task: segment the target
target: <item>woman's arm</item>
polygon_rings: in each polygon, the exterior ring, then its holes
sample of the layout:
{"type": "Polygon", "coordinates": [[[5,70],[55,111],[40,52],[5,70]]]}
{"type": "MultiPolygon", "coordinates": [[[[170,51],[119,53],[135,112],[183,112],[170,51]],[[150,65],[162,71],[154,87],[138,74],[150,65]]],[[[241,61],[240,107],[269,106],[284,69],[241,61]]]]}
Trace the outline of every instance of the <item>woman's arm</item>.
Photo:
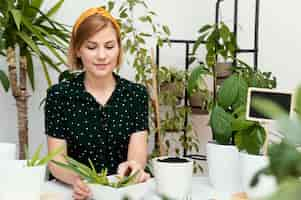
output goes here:
{"type": "MultiPolygon", "coordinates": [[[[60,180],[60,181],[70,184],[74,183],[74,180],[79,176],[75,174],[75,173],[71,171],[58,166],[52,162],[49,162],[48,167],[53,176],[60,180]]],[[[64,139],[60,139],[49,136],[47,136],[48,148],[48,152],[50,152],[62,146],[65,146],[64,150],[53,159],[53,160],[64,163],[67,163],[65,158],[63,157],[67,155],[67,151],[66,142],[64,139]]]]}
{"type": "MultiPolygon", "coordinates": [[[[85,199],[91,195],[88,186],[84,183],[83,182],[77,174],[67,169],[58,166],[51,162],[49,162],[48,167],[52,175],[62,182],[72,185],[74,190],[73,194],[73,198],[77,200],[85,199]]],[[[62,146],[62,145],[65,146],[65,149],[53,159],[53,160],[64,163],[67,163],[65,158],[63,157],[68,154],[67,153],[66,141],[63,139],[59,139],[49,136],[47,136],[48,147],[48,151],[50,152],[62,146]]]]}
{"type": "Polygon", "coordinates": [[[137,132],[131,135],[129,144],[128,149],[128,156],[127,160],[130,161],[134,161],[140,164],[143,169],[144,169],[145,166],[147,161],[147,131],[143,131],[141,132],[137,132]]]}
{"type": "Polygon", "coordinates": [[[141,131],[143,132],[138,132],[134,133],[131,135],[128,149],[128,156],[127,161],[124,162],[119,165],[118,169],[118,173],[120,176],[124,176],[129,174],[130,173],[132,174],[137,171],[140,171],[140,175],[137,179],[138,182],[143,182],[150,178],[150,175],[144,171],[145,166],[147,161],[147,131],[141,131]]]}

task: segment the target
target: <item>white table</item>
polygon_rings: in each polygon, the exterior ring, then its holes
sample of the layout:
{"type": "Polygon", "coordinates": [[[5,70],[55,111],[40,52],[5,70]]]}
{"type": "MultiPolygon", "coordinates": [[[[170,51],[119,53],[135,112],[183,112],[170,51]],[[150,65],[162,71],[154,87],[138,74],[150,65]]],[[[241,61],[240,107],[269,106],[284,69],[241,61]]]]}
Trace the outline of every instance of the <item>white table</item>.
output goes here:
{"type": "MultiPolygon", "coordinates": [[[[203,176],[195,176],[197,177],[193,177],[192,184],[192,200],[210,200],[221,199],[226,200],[232,198],[228,195],[223,194],[218,194],[210,185],[208,181],[208,178],[203,176]]],[[[44,193],[42,200],[72,200],[72,190],[70,187],[63,184],[59,182],[55,182],[51,181],[50,182],[46,182],[44,186],[43,187],[43,195],[44,193]]],[[[160,198],[156,195],[155,190],[155,186],[154,182],[153,182],[150,187],[152,187],[149,194],[146,194],[145,200],[159,200],[160,198]]]]}

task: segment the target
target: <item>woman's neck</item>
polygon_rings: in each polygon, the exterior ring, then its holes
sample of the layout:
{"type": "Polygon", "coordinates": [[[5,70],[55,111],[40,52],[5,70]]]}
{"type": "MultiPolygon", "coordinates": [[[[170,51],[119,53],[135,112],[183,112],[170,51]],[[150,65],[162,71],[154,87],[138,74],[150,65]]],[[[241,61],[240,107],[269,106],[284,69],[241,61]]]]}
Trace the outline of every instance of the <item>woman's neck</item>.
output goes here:
{"type": "Polygon", "coordinates": [[[101,78],[93,76],[86,72],[85,75],[85,81],[84,79],[86,89],[88,90],[95,91],[104,91],[111,90],[115,87],[116,81],[113,74],[101,78]]]}

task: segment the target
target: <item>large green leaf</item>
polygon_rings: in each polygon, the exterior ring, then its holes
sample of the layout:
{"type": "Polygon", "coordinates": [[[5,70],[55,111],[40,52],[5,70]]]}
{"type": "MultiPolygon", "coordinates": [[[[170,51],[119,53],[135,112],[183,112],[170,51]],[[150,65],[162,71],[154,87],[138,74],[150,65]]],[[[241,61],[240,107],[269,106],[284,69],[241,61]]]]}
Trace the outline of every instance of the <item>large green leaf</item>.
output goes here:
{"type": "Polygon", "coordinates": [[[9,89],[9,80],[7,76],[4,71],[0,70],[0,80],[5,91],[7,92],[9,89]]]}
{"type": "Polygon", "coordinates": [[[32,88],[34,92],[35,89],[34,73],[33,61],[32,60],[32,56],[28,49],[25,49],[24,52],[25,56],[27,60],[27,72],[32,88]]]}
{"type": "Polygon", "coordinates": [[[33,49],[33,50],[36,54],[40,55],[40,50],[38,46],[36,45],[35,41],[32,40],[26,33],[22,32],[17,32],[17,34],[29,47],[33,49]]]}
{"type": "Polygon", "coordinates": [[[226,109],[230,107],[236,100],[238,96],[239,92],[239,83],[240,83],[238,75],[235,74],[231,76],[224,81],[218,92],[218,102],[222,107],[226,109]]]}
{"type": "Polygon", "coordinates": [[[295,94],[295,110],[300,121],[301,119],[301,86],[299,86],[295,94]]]}
{"type": "Polygon", "coordinates": [[[59,0],[46,14],[46,16],[50,17],[58,11],[61,7],[64,2],[64,0],[59,0]]]}
{"type": "Polygon", "coordinates": [[[42,60],[44,59],[40,57],[40,60],[43,68],[44,74],[48,84],[49,87],[50,85],[51,87],[52,83],[47,67],[47,66],[44,60],[42,60]]]}
{"type": "Polygon", "coordinates": [[[248,153],[258,155],[263,144],[264,144],[265,138],[265,133],[264,128],[258,125],[255,125],[248,128],[249,129],[245,129],[238,131],[235,135],[235,143],[239,150],[246,150],[248,153]]]}
{"type": "Polygon", "coordinates": [[[210,125],[212,129],[214,136],[216,140],[219,144],[230,144],[231,140],[232,132],[231,124],[233,119],[231,115],[225,112],[221,107],[217,106],[215,106],[212,111],[210,118],[210,125]]]}
{"type": "Polygon", "coordinates": [[[239,131],[247,129],[254,125],[255,122],[249,121],[244,119],[244,116],[243,118],[239,118],[233,119],[231,124],[233,132],[234,131],[239,131]]]}
{"type": "Polygon", "coordinates": [[[200,65],[196,67],[192,70],[192,71],[189,77],[187,89],[188,89],[188,94],[190,97],[193,93],[193,90],[196,89],[197,86],[200,81],[200,80],[204,78],[203,76],[206,74],[207,74],[207,72],[204,68],[204,65],[200,65]]]}
{"type": "Polygon", "coordinates": [[[43,45],[49,49],[54,55],[57,58],[63,63],[66,63],[64,59],[63,59],[61,55],[60,56],[56,49],[54,49],[51,45],[44,37],[38,29],[36,29],[31,23],[30,25],[29,21],[25,18],[23,16],[22,21],[26,27],[27,28],[41,41],[43,45]]]}
{"type": "Polygon", "coordinates": [[[238,80],[236,84],[238,85],[238,94],[236,99],[234,103],[233,104],[233,109],[235,109],[243,105],[246,105],[247,101],[247,97],[248,87],[247,83],[242,76],[238,76],[238,80]]]}
{"type": "Polygon", "coordinates": [[[18,30],[20,30],[20,26],[22,18],[22,14],[20,10],[16,9],[13,9],[9,11],[12,13],[13,18],[18,30]]]}

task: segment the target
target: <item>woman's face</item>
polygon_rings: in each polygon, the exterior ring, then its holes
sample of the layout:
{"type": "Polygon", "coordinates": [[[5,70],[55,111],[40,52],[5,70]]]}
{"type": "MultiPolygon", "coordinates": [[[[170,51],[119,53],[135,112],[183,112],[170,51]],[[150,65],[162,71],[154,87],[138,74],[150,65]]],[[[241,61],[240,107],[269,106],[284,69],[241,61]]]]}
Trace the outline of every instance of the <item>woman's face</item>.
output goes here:
{"type": "Polygon", "coordinates": [[[77,52],[77,56],[81,59],[83,66],[86,71],[86,73],[91,75],[95,77],[103,77],[110,76],[115,68],[118,62],[120,47],[119,47],[115,29],[110,25],[109,25],[104,28],[89,38],[82,44],[80,48],[77,52]]]}

